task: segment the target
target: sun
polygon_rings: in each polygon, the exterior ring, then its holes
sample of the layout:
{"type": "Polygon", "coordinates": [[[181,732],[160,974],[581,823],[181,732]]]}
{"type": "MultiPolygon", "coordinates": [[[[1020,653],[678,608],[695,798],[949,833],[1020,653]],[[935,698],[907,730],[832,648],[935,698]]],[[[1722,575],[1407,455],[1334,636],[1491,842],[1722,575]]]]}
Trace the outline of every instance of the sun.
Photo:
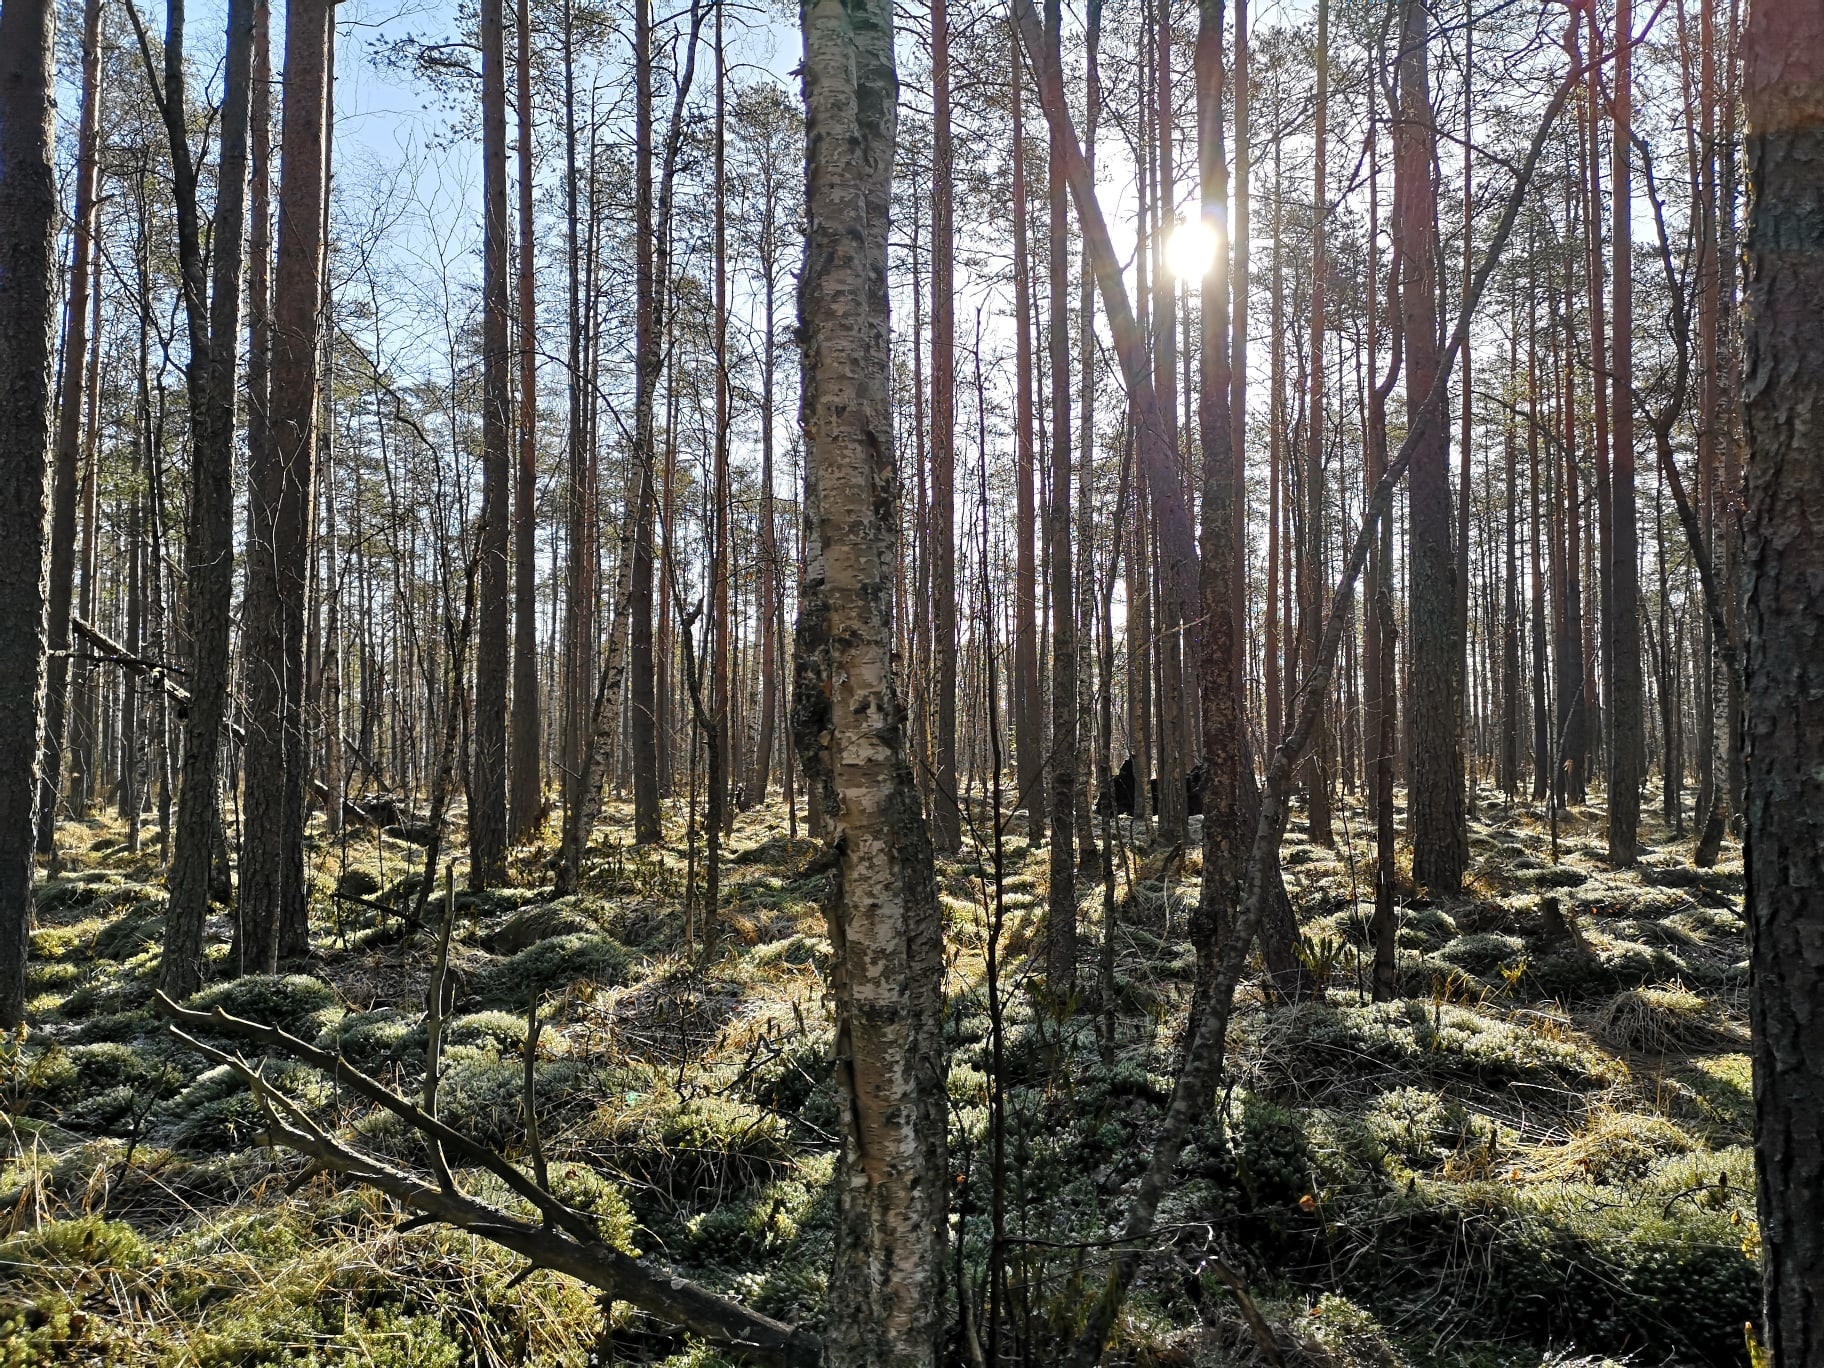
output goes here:
{"type": "Polygon", "coordinates": [[[1221,234],[1206,217],[1196,217],[1182,220],[1168,238],[1166,245],[1166,260],[1168,268],[1175,277],[1185,280],[1200,279],[1214,269],[1222,244],[1221,234]]]}

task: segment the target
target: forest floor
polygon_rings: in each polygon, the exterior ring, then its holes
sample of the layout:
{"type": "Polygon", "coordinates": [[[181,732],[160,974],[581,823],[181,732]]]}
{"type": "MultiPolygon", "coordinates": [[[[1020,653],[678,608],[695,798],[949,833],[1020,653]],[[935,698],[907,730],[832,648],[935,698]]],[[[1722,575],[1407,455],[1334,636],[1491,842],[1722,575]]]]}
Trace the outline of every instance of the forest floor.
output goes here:
{"type": "MultiPolygon", "coordinates": [[[[1540,811],[1486,796],[1472,828],[1473,881],[1463,898],[1401,897],[1400,1001],[1374,1006],[1362,994],[1373,865],[1361,810],[1345,804],[1337,851],[1312,846],[1297,818],[1283,861],[1323,1000],[1284,1006],[1245,986],[1232,1036],[1232,1084],[1185,1154],[1111,1361],[1130,1364],[1475,1365],[1742,1363],[1758,1285],[1739,849],[1709,872],[1650,820],[1638,870],[1607,868],[1598,807],[1571,811],[1555,863],[1540,811]],[[1269,1347],[1250,1330],[1221,1274],[1237,1275],[1273,1332],[1269,1347]]],[[[128,855],[117,822],[64,827],[64,868],[41,886],[30,970],[30,1033],[1,1045],[0,1364],[344,1364],[391,1368],[723,1360],[621,1303],[608,1326],[589,1290],[460,1231],[404,1226],[390,1201],[257,1144],[261,1116],[245,1087],[171,1038],[151,1009],[165,899],[153,854],[128,855]]],[[[540,999],[536,1107],[554,1184],[617,1239],[788,1321],[816,1322],[830,1251],[831,1099],[820,877],[774,807],[738,818],[720,908],[708,927],[685,925],[683,849],[631,849],[629,810],[610,805],[579,896],[553,901],[541,848],[516,853],[514,889],[456,899],[442,1115],[520,1158],[527,1003],[540,999]]],[[[1010,838],[1003,881],[1008,1270],[1003,1361],[1050,1364],[1102,1273],[1106,1238],[1139,1177],[1170,1090],[1194,965],[1186,933],[1197,862],[1129,846],[1119,862],[1114,1004],[1096,1000],[1103,903],[1098,878],[1084,877],[1081,987],[1069,997],[1041,990],[1030,954],[1045,901],[1045,856],[1010,838]],[[1113,1006],[1112,1060],[1098,1035],[1113,1006]]],[[[424,856],[420,847],[365,829],[335,837],[313,835],[313,954],[288,975],[214,983],[195,999],[315,1040],[408,1092],[421,1087],[433,933],[402,930],[424,856]]],[[[992,868],[976,851],[938,868],[947,924],[954,1218],[973,1325],[981,1327],[990,1205],[987,949],[992,868]]],[[[412,1136],[295,1062],[273,1058],[265,1073],[328,1126],[401,1163],[423,1162],[412,1136]]],[[[225,964],[231,927],[221,908],[208,930],[212,960],[225,964]]],[[[498,1180],[458,1171],[469,1191],[499,1197],[498,1180]]]]}

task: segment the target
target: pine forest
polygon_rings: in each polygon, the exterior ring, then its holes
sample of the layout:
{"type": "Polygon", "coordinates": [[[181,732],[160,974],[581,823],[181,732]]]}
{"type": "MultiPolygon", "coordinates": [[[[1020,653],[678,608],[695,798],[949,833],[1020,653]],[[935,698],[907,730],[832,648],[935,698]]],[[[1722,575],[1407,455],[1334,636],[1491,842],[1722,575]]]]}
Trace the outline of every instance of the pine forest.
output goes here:
{"type": "Polygon", "coordinates": [[[716,1368],[1824,1368],[1824,2],[1804,0],[187,0],[0,0],[0,1368],[716,1368]]]}

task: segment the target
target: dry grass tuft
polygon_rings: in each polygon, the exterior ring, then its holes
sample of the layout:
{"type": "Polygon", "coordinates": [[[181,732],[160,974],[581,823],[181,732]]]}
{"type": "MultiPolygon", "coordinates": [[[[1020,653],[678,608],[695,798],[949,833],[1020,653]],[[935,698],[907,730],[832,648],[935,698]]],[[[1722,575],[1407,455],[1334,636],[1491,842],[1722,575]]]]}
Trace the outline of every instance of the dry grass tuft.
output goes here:
{"type": "Polygon", "coordinates": [[[1598,1011],[1592,1030],[1597,1037],[1617,1050],[1662,1054],[1693,1051],[1739,1042],[1735,1031],[1717,1020],[1705,999],[1681,984],[1634,988],[1617,993],[1598,1011]]]}

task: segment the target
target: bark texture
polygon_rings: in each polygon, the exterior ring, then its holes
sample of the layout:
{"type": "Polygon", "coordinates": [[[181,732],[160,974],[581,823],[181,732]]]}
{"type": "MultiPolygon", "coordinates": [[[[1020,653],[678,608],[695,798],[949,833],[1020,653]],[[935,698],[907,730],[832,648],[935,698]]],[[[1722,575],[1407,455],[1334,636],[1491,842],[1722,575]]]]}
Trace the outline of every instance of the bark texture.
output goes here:
{"type": "MultiPolygon", "coordinates": [[[[1414,879],[1437,893],[1455,893],[1461,886],[1468,856],[1459,688],[1462,651],[1455,634],[1455,562],[1451,545],[1451,496],[1447,423],[1437,414],[1424,425],[1425,441],[1413,450],[1410,477],[1410,641],[1411,687],[1408,714],[1413,751],[1410,809],[1414,879]]],[[[1395,125],[1395,220],[1398,225],[1408,421],[1415,427],[1439,372],[1441,347],[1437,293],[1437,203],[1433,177],[1437,138],[1429,90],[1426,45],[1430,20],[1423,0],[1402,0],[1399,76],[1400,121],[1395,125]]]]}
{"type": "Polygon", "coordinates": [[[70,662],[72,602],[74,597],[78,478],[84,397],[87,390],[91,265],[97,182],[98,83],[100,60],[100,0],[85,0],[82,43],[82,102],[79,129],[63,364],[59,381],[50,539],[49,649],[36,842],[38,854],[53,857],[55,827],[62,791],[70,662]]]}
{"type": "Polygon", "coordinates": [[[793,724],[808,774],[821,791],[831,883],[826,909],[832,943],[838,1089],[846,1111],[836,1184],[838,1213],[825,1350],[831,1368],[912,1368],[936,1363],[945,1234],[941,928],[930,844],[904,742],[905,713],[892,671],[897,502],[891,421],[887,246],[897,107],[891,6],[884,0],[806,0],[802,8],[806,121],[806,258],[800,285],[806,466],[806,566],[799,625],[793,724]]]}
{"type": "Polygon", "coordinates": [[[502,882],[506,873],[507,809],[507,717],[509,669],[509,555],[511,507],[510,402],[512,371],[509,344],[509,228],[507,210],[504,14],[502,0],[481,0],[483,209],[482,506],[479,530],[479,607],[473,724],[473,766],[469,784],[470,886],[479,890],[502,882]]]}
{"type": "Polygon", "coordinates": [[[34,828],[46,644],[45,539],[49,472],[56,191],[53,169],[52,92],[53,7],[48,0],[10,0],[0,11],[0,543],[8,549],[0,561],[0,1026],[13,1026],[23,1019],[25,968],[32,903],[34,828]]]}
{"type": "Polygon", "coordinates": [[[277,252],[273,283],[269,414],[271,458],[252,492],[255,538],[248,555],[248,643],[249,716],[241,896],[242,967],[245,972],[272,972],[283,950],[300,949],[307,917],[303,841],[307,752],[303,710],[305,625],[314,483],[316,396],[323,267],[322,213],[326,188],[331,6],[326,0],[290,0],[287,6],[277,252]]]}
{"type": "Polygon", "coordinates": [[[1756,1144],[1765,1300],[1763,1341],[1776,1365],[1808,1365],[1824,1361],[1824,1021],[1816,1007],[1824,993],[1824,13],[1815,4],[1772,1],[1752,7],[1745,42],[1746,147],[1754,195],[1749,219],[1743,395],[1749,451],[1745,540],[1745,712],[1747,910],[1750,926],[1756,1144]]]}
{"type": "MultiPolygon", "coordinates": [[[[187,604],[193,649],[190,706],[182,712],[184,737],[174,859],[170,874],[166,942],[160,968],[160,986],[172,996],[183,997],[201,986],[203,939],[219,818],[217,791],[218,764],[229,693],[230,621],[233,593],[234,426],[249,147],[250,91],[254,27],[253,0],[230,0],[227,19],[227,54],[207,335],[197,336],[203,313],[200,298],[192,312],[191,360],[188,368],[193,434],[190,529],[186,545],[187,604]]],[[[174,155],[189,156],[183,124],[169,116],[174,155]]],[[[199,245],[191,242],[185,267],[200,288],[202,261],[199,245]]],[[[179,182],[192,199],[186,211],[194,216],[194,176],[179,182]]],[[[168,84],[165,99],[176,102],[168,84]]]]}

